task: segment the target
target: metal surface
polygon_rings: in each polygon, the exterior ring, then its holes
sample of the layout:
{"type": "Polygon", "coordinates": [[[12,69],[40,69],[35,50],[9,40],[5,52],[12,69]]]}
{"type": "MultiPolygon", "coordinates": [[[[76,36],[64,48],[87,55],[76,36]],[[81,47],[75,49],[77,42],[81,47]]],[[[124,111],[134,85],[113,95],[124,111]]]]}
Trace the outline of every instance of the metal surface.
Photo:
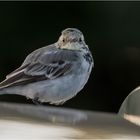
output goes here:
{"type": "Polygon", "coordinates": [[[0,139],[8,140],[15,139],[13,140],[20,139],[34,139],[43,140],[47,139],[52,140],[50,139],[56,140],[63,139],[67,140],[70,139],[111,139],[140,139],[140,127],[133,124],[127,121],[115,114],[101,113],[97,112],[83,111],[57,107],[58,108],[52,107],[42,106],[30,105],[20,104],[0,103],[0,139]]]}

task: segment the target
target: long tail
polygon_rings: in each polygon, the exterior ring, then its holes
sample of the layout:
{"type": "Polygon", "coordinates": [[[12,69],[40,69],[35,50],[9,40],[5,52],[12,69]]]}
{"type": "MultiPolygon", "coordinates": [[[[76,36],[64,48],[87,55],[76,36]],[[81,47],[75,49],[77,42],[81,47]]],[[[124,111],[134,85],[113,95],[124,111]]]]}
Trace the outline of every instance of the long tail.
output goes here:
{"type": "Polygon", "coordinates": [[[9,87],[8,86],[10,85],[6,84],[8,85],[5,84],[6,78],[4,81],[0,82],[0,95],[5,94],[11,94],[7,91],[9,91],[9,87]]]}

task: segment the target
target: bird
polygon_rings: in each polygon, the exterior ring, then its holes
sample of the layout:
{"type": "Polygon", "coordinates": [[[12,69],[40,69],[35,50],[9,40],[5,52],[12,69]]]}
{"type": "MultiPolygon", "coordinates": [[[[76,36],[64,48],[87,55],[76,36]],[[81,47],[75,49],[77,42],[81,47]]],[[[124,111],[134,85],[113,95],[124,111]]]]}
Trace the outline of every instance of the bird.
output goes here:
{"type": "Polygon", "coordinates": [[[18,68],[6,76],[6,79],[0,83],[0,95],[5,94],[13,94],[25,96],[27,98],[37,102],[43,103],[47,103],[56,105],[60,105],[64,103],[75,96],[81,91],[87,82],[91,73],[94,63],[91,51],[89,50],[88,46],[85,42],[84,35],[79,29],[75,28],[67,28],[62,31],[60,36],[57,42],[38,49],[30,53],[25,59],[19,68],[18,68]]]}

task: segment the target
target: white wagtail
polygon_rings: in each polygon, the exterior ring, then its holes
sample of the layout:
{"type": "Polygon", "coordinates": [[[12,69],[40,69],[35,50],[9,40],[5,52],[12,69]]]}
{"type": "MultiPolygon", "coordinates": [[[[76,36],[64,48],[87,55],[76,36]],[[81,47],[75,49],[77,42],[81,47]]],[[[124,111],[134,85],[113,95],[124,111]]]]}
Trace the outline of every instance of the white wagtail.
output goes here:
{"type": "Polygon", "coordinates": [[[39,101],[40,102],[48,102],[51,104],[61,104],[73,97],[83,88],[87,81],[90,75],[93,65],[93,59],[90,51],[84,40],[84,36],[80,30],[73,28],[68,28],[63,30],[61,35],[56,43],[37,49],[27,56],[25,60],[21,66],[17,69],[8,75],[7,75],[5,80],[0,83],[0,94],[16,94],[25,96],[30,99],[39,101]]]}

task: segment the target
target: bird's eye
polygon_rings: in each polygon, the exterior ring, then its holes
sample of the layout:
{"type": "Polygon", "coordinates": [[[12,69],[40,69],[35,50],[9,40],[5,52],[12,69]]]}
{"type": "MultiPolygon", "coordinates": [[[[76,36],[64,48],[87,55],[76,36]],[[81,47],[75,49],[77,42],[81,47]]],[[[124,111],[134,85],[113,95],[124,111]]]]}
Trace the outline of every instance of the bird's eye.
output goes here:
{"type": "Polygon", "coordinates": [[[83,39],[79,38],[79,42],[82,42],[82,40],[83,39]]]}

